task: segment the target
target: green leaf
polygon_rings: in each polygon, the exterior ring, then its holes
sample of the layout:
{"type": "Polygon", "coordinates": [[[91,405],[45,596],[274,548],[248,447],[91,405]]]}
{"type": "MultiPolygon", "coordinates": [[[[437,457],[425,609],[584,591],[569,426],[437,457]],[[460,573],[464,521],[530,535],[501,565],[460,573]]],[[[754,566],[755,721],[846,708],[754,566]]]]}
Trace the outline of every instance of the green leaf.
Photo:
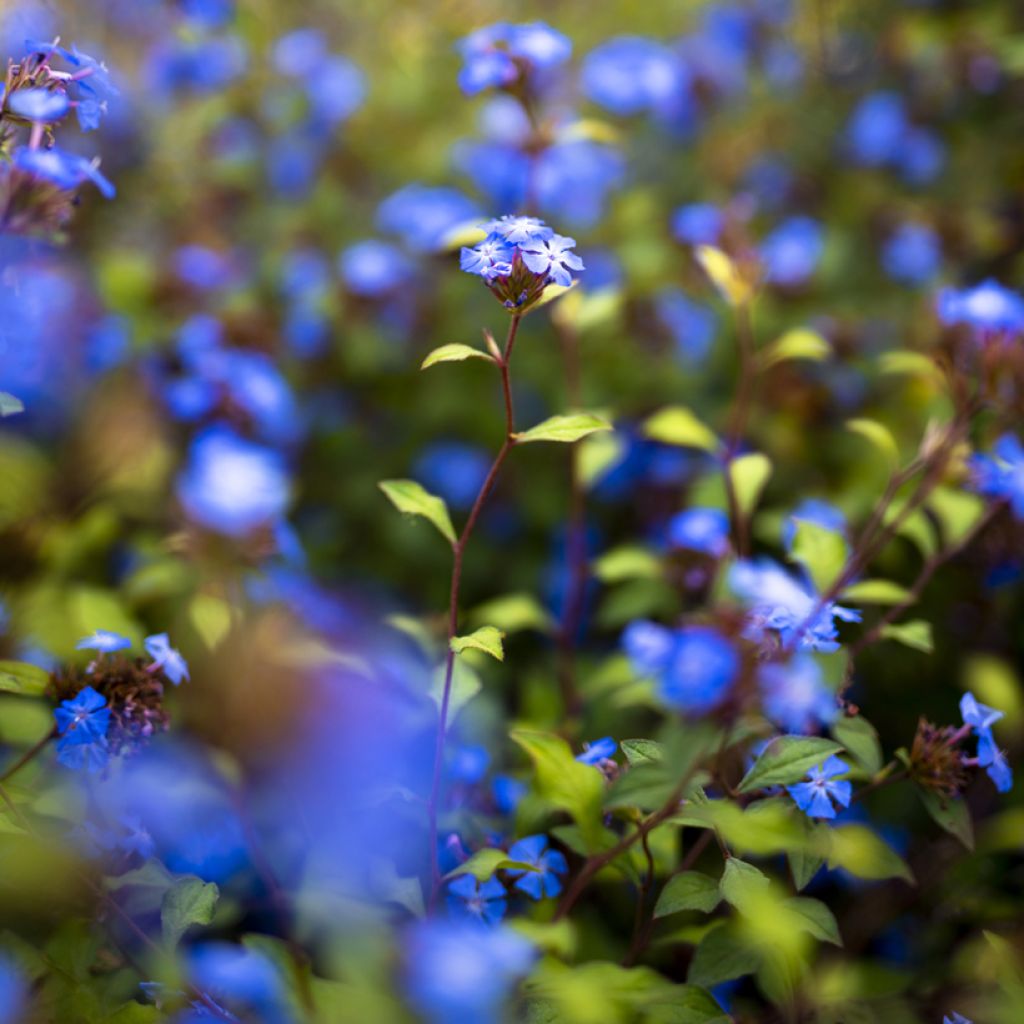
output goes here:
{"type": "Polygon", "coordinates": [[[805,897],[790,897],[783,902],[786,908],[798,915],[802,921],[804,930],[819,940],[839,946],[843,946],[836,919],[830,909],[819,900],[805,897]]]}
{"type": "Polygon", "coordinates": [[[815,361],[825,360],[831,353],[830,344],[818,333],[806,328],[796,328],[786,332],[762,351],[759,357],[763,368],[768,368],[782,361],[801,359],[815,361]]]}
{"type": "Polygon", "coordinates": [[[847,429],[863,437],[885,456],[887,464],[891,467],[895,467],[899,461],[899,448],[892,434],[887,427],[877,421],[867,418],[854,418],[846,422],[847,429]]]}
{"type": "Polygon", "coordinates": [[[442,499],[429,493],[417,482],[410,480],[391,480],[379,482],[378,486],[397,509],[406,514],[423,517],[432,523],[451,544],[456,544],[456,535],[446,505],[442,499]]]}
{"type": "Polygon", "coordinates": [[[706,988],[753,973],[759,968],[761,961],[759,954],[747,944],[737,928],[728,924],[715,928],[704,936],[697,948],[688,970],[687,981],[706,988]]]}
{"type": "Polygon", "coordinates": [[[805,888],[825,863],[824,857],[807,850],[796,850],[786,853],[795,887],[798,892],[805,888]]]}
{"type": "Polygon", "coordinates": [[[654,912],[655,919],[686,910],[694,910],[709,913],[717,906],[721,899],[718,882],[709,876],[698,871],[688,871],[676,875],[669,879],[658,898],[654,912]]]}
{"type": "Polygon", "coordinates": [[[439,347],[431,351],[423,361],[420,368],[424,370],[439,363],[463,361],[472,358],[478,358],[486,361],[495,362],[491,355],[471,346],[459,343],[451,343],[439,347]]]}
{"type": "Polygon", "coordinates": [[[726,468],[732,483],[739,509],[744,516],[749,515],[757,504],[772,472],[772,462],[762,453],[749,453],[732,460],[726,468]]]}
{"type": "Polygon", "coordinates": [[[645,739],[629,739],[621,741],[620,746],[628,761],[631,766],[649,762],[657,762],[662,760],[664,756],[664,750],[663,745],[653,740],[645,739]]]}
{"type": "Polygon", "coordinates": [[[540,870],[534,865],[509,859],[508,855],[502,850],[493,848],[484,848],[477,851],[464,862],[444,877],[450,879],[466,874],[470,874],[481,883],[494,875],[497,870],[505,869],[536,872],[540,870]]]}
{"type": "Polygon", "coordinates": [[[581,441],[576,451],[577,467],[580,480],[584,487],[589,488],[613,465],[621,458],[626,446],[626,440],[621,436],[613,432],[600,432],[588,436],[581,441]]]}
{"type": "Polygon", "coordinates": [[[536,630],[542,632],[550,632],[554,627],[554,622],[549,612],[529,593],[514,593],[495,598],[473,609],[470,617],[474,622],[491,623],[506,634],[526,630],[536,630]]]}
{"type": "Polygon", "coordinates": [[[644,810],[656,810],[664,806],[678,783],[678,776],[672,765],[662,759],[638,764],[619,774],[604,796],[604,808],[610,810],[622,807],[635,807],[644,810]]]}
{"type": "Polygon", "coordinates": [[[974,528],[985,511],[986,503],[978,495],[951,488],[941,487],[933,491],[926,505],[936,517],[940,524],[943,546],[947,548],[954,547],[962,541],[974,528]]]}
{"type": "Polygon", "coordinates": [[[734,307],[742,306],[751,298],[753,291],[752,283],[741,274],[733,260],[723,251],[710,245],[698,245],[695,250],[696,259],[724,300],[734,307]]]}
{"type": "Polygon", "coordinates": [[[917,787],[919,795],[928,813],[937,824],[956,838],[969,850],[974,851],[974,836],[972,820],[966,801],[962,798],[948,798],[923,787],[917,787]]]}
{"type": "Polygon", "coordinates": [[[901,878],[913,884],[913,876],[909,868],[899,855],[868,827],[861,825],[842,825],[829,830],[827,837],[829,841],[828,862],[830,868],[841,867],[860,878],[869,879],[901,878]]]}
{"type": "Polygon", "coordinates": [[[729,857],[726,861],[722,878],[719,884],[719,890],[722,898],[744,913],[753,899],[759,907],[764,904],[757,898],[763,895],[771,883],[769,878],[756,867],[736,857],[729,857]]]}
{"type": "Polygon", "coordinates": [[[188,604],[188,618],[208,649],[213,650],[220,644],[230,630],[232,617],[232,608],[228,602],[211,594],[197,593],[188,604]]]}
{"type": "Polygon", "coordinates": [[[504,633],[493,626],[482,626],[469,635],[452,637],[451,642],[451,648],[456,654],[460,654],[467,649],[479,650],[500,661],[504,661],[503,639],[504,633]]]}
{"type": "Polygon", "coordinates": [[[886,579],[867,579],[852,584],[843,589],[839,599],[853,603],[891,605],[900,604],[911,598],[909,590],[886,579]]]}
{"type": "Polygon", "coordinates": [[[44,693],[49,680],[49,673],[35,665],[16,661],[0,661],[0,692],[12,693],[24,696],[38,696],[44,693]]]}
{"type": "Polygon", "coordinates": [[[599,841],[602,829],[601,820],[601,802],[604,790],[603,776],[596,768],[576,761],[567,742],[559,736],[532,730],[516,729],[511,732],[511,738],[528,753],[534,763],[538,792],[555,806],[568,812],[579,826],[585,840],[593,846],[599,841]]]}
{"type": "Polygon", "coordinates": [[[934,359],[921,353],[903,350],[883,353],[879,359],[879,369],[882,374],[904,374],[925,377],[937,382],[941,382],[942,376],[934,359]]]}
{"type": "Polygon", "coordinates": [[[164,942],[173,948],[191,925],[207,925],[211,923],[220,892],[216,884],[208,883],[197,877],[189,875],[177,879],[164,895],[161,910],[161,923],[164,942]]]}
{"type": "Polygon", "coordinates": [[[571,443],[598,431],[609,431],[613,429],[607,421],[591,413],[574,413],[553,416],[524,432],[513,435],[516,443],[526,443],[546,441],[565,443],[571,443]]]}
{"type": "Polygon", "coordinates": [[[933,653],[934,647],[931,623],[919,619],[900,624],[887,624],[881,631],[881,638],[894,640],[913,649],[926,653],[933,653]]]}
{"type": "Polygon", "coordinates": [[[649,550],[636,546],[622,546],[605,553],[592,563],[593,574],[604,583],[609,584],[636,578],[659,578],[662,573],[660,560],[649,550]]]}
{"type": "Polygon", "coordinates": [[[874,776],[883,766],[883,755],[877,732],[870,722],[858,715],[841,717],[831,727],[831,734],[859,764],[869,774],[874,776]]]}
{"type": "Polygon", "coordinates": [[[23,402],[15,396],[6,392],[0,391],[0,417],[5,417],[17,414],[23,412],[25,407],[23,402]]]}
{"type": "Polygon", "coordinates": [[[739,787],[741,793],[771,786],[792,784],[801,780],[811,768],[822,763],[826,758],[840,749],[840,744],[828,739],[817,737],[783,736],[772,741],[759,756],[757,760],[741,781],[739,787]]]}
{"type": "MultiPolygon", "coordinates": [[[[482,684],[478,674],[463,659],[455,659],[453,664],[448,716],[449,725],[465,705],[481,691],[482,684]]],[[[445,665],[441,664],[436,668],[432,678],[429,694],[440,708],[443,698],[445,671],[445,665]]]]}
{"type": "Polygon", "coordinates": [[[707,426],[688,408],[681,406],[669,406],[658,411],[648,418],[643,425],[644,432],[650,439],[666,444],[701,449],[713,453],[718,450],[719,440],[716,434],[707,426]]]}
{"type": "Polygon", "coordinates": [[[811,521],[794,518],[795,530],[791,555],[794,560],[802,565],[810,575],[819,593],[826,593],[842,571],[847,561],[847,544],[842,534],[811,521]]]}

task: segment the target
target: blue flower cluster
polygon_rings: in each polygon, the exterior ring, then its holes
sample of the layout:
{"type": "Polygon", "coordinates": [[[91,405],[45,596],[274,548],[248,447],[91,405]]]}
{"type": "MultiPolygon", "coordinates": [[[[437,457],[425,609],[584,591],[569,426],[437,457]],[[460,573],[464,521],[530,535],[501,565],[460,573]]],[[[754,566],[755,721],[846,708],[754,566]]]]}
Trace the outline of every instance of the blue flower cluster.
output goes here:
{"type": "Polygon", "coordinates": [[[511,312],[522,313],[538,300],[549,283],[568,288],[573,282],[573,273],[584,269],[583,261],[573,250],[576,244],[574,239],[559,235],[537,218],[525,216],[504,216],[482,225],[488,236],[475,246],[462,248],[460,262],[463,271],[481,276],[495,295],[511,312]]]}
{"type": "Polygon", "coordinates": [[[988,497],[1007,501],[1017,519],[1024,520],[1024,446],[1015,435],[1005,434],[993,444],[992,455],[978,454],[970,458],[973,483],[978,492],[988,497]]]}

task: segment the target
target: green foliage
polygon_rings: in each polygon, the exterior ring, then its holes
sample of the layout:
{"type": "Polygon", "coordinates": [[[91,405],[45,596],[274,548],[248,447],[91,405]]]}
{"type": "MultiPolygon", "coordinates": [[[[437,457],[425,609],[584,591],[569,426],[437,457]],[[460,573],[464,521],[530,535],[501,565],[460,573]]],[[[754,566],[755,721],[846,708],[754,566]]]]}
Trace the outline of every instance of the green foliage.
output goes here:
{"type": "Polygon", "coordinates": [[[164,895],[161,908],[161,924],[164,941],[172,949],[192,925],[210,925],[219,897],[219,890],[216,884],[204,882],[198,877],[189,875],[176,879],[164,895]]]}
{"type": "Polygon", "coordinates": [[[765,455],[758,453],[749,453],[738,457],[729,462],[726,468],[726,472],[731,480],[740,514],[748,516],[757,505],[772,473],[772,463],[765,455]]]}
{"type": "Polygon", "coordinates": [[[513,435],[517,444],[546,441],[566,443],[571,443],[599,431],[609,431],[613,429],[609,423],[600,417],[589,413],[574,413],[554,416],[523,432],[513,435]]]}
{"type": "Polygon", "coordinates": [[[883,755],[877,732],[870,722],[860,715],[839,717],[833,724],[830,731],[835,739],[855,760],[862,769],[870,775],[875,775],[883,766],[883,755]]]}
{"type": "Polygon", "coordinates": [[[450,879],[465,874],[469,874],[479,881],[484,881],[493,876],[497,870],[508,869],[534,872],[538,870],[535,866],[523,862],[512,860],[502,850],[486,847],[477,851],[461,864],[450,872],[446,877],[450,879]]]}
{"type": "Polygon", "coordinates": [[[931,624],[927,621],[918,619],[904,623],[888,624],[883,627],[881,634],[882,638],[897,641],[903,645],[926,654],[933,653],[934,647],[931,624]]]}
{"type": "Polygon", "coordinates": [[[826,593],[839,576],[847,560],[847,545],[841,533],[826,528],[812,521],[797,519],[791,554],[792,558],[806,569],[819,593],[826,593]]]}
{"type": "Polygon", "coordinates": [[[698,419],[690,409],[682,406],[670,406],[660,410],[647,419],[644,424],[644,432],[651,439],[663,443],[683,447],[697,448],[714,453],[719,448],[719,439],[713,431],[698,419]]]}
{"type": "Polygon", "coordinates": [[[379,482],[378,486],[397,509],[408,515],[423,517],[433,524],[444,537],[454,546],[456,540],[456,535],[446,506],[442,499],[429,493],[417,482],[410,480],[391,480],[379,482]]]}
{"type": "Polygon", "coordinates": [[[821,737],[783,736],[772,741],[762,752],[738,786],[740,792],[750,792],[756,789],[772,786],[793,784],[801,780],[810,768],[820,764],[830,755],[841,749],[841,744],[821,737]]]}
{"type": "Polygon", "coordinates": [[[468,345],[457,343],[451,343],[439,347],[433,350],[426,356],[421,365],[421,371],[440,363],[464,361],[471,358],[477,358],[494,363],[493,357],[487,353],[468,345]]]}
{"type": "Polygon", "coordinates": [[[455,653],[460,654],[469,649],[481,651],[500,661],[504,660],[504,650],[502,642],[505,634],[500,630],[492,626],[482,626],[469,635],[461,636],[456,636],[451,639],[451,648],[455,653]]]}
{"type": "Polygon", "coordinates": [[[686,871],[670,878],[659,896],[654,912],[654,917],[658,918],[686,910],[695,910],[709,914],[719,904],[721,897],[718,883],[708,876],[696,871],[686,871]]]}
{"type": "Polygon", "coordinates": [[[0,692],[12,693],[23,696],[40,696],[46,688],[49,678],[48,672],[36,666],[28,663],[12,661],[0,661],[0,692]]]}

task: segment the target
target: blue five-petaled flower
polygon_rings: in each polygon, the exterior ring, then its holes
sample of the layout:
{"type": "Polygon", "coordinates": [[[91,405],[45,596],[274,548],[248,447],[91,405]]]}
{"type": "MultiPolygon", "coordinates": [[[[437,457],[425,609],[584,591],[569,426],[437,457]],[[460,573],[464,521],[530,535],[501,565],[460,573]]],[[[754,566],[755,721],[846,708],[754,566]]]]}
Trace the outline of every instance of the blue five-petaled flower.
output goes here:
{"type": "Polygon", "coordinates": [[[1024,520],[1024,449],[1017,437],[1011,434],[1005,434],[994,443],[992,455],[975,455],[971,460],[973,484],[976,490],[987,497],[1008,500],[1016,518],[1024,520]]]}
{"type": "Polygon", "coordinates": [[[508,870],[509,876],[516,877],[515,887],[537,901],[545,896],[550,897],[558,896],[562,888],[560,876],[567,873],[568,865],[564,856],[561,852],[549,848],[547,836],[538,834],[520,839],[508,849],[508,859],[530,865],[537,870],[529,871],[522,869],[508,870]]]}
{"type": "Polygon", "coordinates": [[[973,694],[967,693],[961,698],[960,709],[965,725],[970,726],[978,740],[977,753],[977,764],[984,768],[999,792],[1007,792],[1012,788],[1013,780],[1012,770],[1004,754],[998,746],[992,733],[992,726],[1003,717],[1003,713],[977,701],[973,694]]]}
{"type": "Polygon", "coordinates": [[[591,765],[596,765],[605,760],[613,758],[617,749],[617,742],[611,737],[606,736],[592,742],[584,744],[585,750],[574,758],[581,763],[591,765]]]}
{"type": "Polygon", "coordinates": [[[81,639],[76,645],[77,650],[93,650],[105,653],[110,653],[131,647],[131,640],[124,636],[105,629],[97,629],[90,635],[81,639]]]}
{"type": "Polygon", "coordinates": [[[830,819],[835,818],[837,812],[833,802],[843,808],[848,807],[852,796],[852,786],[849,781],[836,778],[849,772],[849,766],[837,757],[831,756],[820,765],[814,767],[807,773],[810,780],[787,786],[787,790],[799,808],[810,817],[815,818],[830,819]]]}
{"type": "Polygon", "coordinates": [[[111,721],[111,711],[105,698],[92,687],[85,687],[74,698],[62,701],[54,711],[58,739],[57,746],[57,758],[60,763],[75,770],[97,771],[104,767],[110,757],[106,737],[111,721]]]}
{"type": "Polygon", "coordinates": [[[448,886],[448,907],[454,912],[490,924],[497,924],[505,914],[507,905],[505,888],[497,878],[491,878],[481,882],[472,876],[467,874],[454,879],[448,886]]]}
{"type": "Polygon", "coordinates": [[[189,680],[189,671],[186,661],[178,651],[170,646],[169,639],[166,633],[152,635],[146,638],[144,642],[145,649],[153,659],[153,666],[161,669],[174,685],[180,684],[182,680],[189,680]]]}

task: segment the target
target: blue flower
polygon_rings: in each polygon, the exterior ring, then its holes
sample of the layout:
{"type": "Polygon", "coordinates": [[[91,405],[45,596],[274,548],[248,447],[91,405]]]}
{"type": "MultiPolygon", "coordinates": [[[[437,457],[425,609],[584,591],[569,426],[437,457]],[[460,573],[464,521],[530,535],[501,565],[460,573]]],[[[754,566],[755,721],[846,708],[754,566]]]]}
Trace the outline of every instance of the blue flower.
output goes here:
{"type": "Polygon", "coordinates": [[[175,272],[181,281],[199,290],[208,291],[226,287],[232,283],[236,274],[232,260],[229,254],[202,245],[183,245],[174,253],[173,262],[175,272]]]}
{"type": "Polygon", "coordinates": [[[849,770],[849,766],[837,757],[831,756],[820,765],[813,768],[807,773],[810,781],[787,786],[787,790],[799,808],[811,818],[832,819],[836,817],[836,809],[833,802],[843,808],[848,807],[852,796],[852,784],[847,780],[839,780],[835,777],[846,774],[849,770]]]}
{"type": "Polygon", "coordinates": [[[853,112],[846,128],[846,137],[854,158],[860,163],[870,166],[881,166],[896,158],[904,142],[907,129],[907,118],[904,102],[898,94],[890,92],[878,92],[865,97],[853,112]]]}
{"type": "Polygon", "coordinates": [[[1017,437],[1010,433],[999,438],[993,446],[992,455],[979,454],[971,457],[970,462],[973,487],[984,496],[1008,501],[1017,519],[1024,519],[1024,449],[1017,437]]]}
{"type": "Polygon", "coordinates": [[[364,75],[357,67],[344,57],[335,55],[323,60],[306,80],[306,92],[309,99],[311,111],[314,117],[330,125],[335,125],[347,119],[362,105],[366,92],[364,75]]]}
{"type": "Polygon", "coordinates": [[[668,525],[667,538],[669,546],[700,552],[714,558],[722,558],[729,550],[729,522],[727,514],[722,509],[710,508],[691,508],[683,511],[674,516],[668,525]]]}
{"type": "Polygon", "coordinates": [[[798,216],[787,220],[765,238],[760,247],[760,255],[765,268],[765,277],[767,281],[787,287],[800,285],[810,277],[818,265],[824,246],[822,226],[810,217],[798,216]]]}
{"type": "Polygon", "coordinates": [[[672,218],[672,232],[679,241],[692,245],[715,245],[718,241],[725,224],[724,213],[716,206],[709,203],[697,203],[683,206],[676,210],[672,218]]]}
{"type": "Polygon", "coordinates": [[[573,224],[588,227],[596,223],[603,215],[609,193],[621,183],[625,176],[625,160],[621,152],[609,145],[587,140],[558,142],[542,152],[535,163],[533,183],[541,208],[573,224]]]}
{"type": "Polygon", "coordinates": [[[944,1016],[943,1020],[943,1024],[973,1024],[973,1022],[959,1013],[954,1011],[951,1015],[944,1016]]]}
{"type": "Polygon", "coordinates": [[[1016,292],[1004,287],[994,280],[989,279],[976,286],[961,290],[945,289],[938,294],[937,311],[940,321],[947,326],[970,326],[983,337],[990,334],[1017,334],[1024,331],[1024,299],[1016,292]]]}
{"type": "Polygon", "coordinates": [[[579,762],[590,765],[596,765],[601,761],[614,758],[618,747],[616,741],[611,737],[605,737],[583,745],[585,750],[574,758],[579,762]]]}
{"type": "Polygon", "coordinates": [[[40,88],[24,88],[12,92],[7,98],[7,107],[10,112],[27,120],[47,124],[58,121],[66,115],[70,107],[68,96],[63,91],[40,88]]]}
{"type": "Polygon", "coordinates": [[[189,670],[186,661],[178,651],[170,646],[169,639],[166,633],[149,635],[143,642],[146,650],[154,660],[151,667],[159,667],[174,685],[179,685],[183,679],[189,679],[189,670]]]}
{"type": "Polygon", "coordinates": [[[492,878],[480,883],[468,873],[450,882],[447,888],[447,905],[457,915],[464,916],[493,925],[497,924],[505,914],[507,905],[505,888],[498,879],[492,878]]]}
{"type": "Polygon", "coordinates": [[[514,861],[531,865],[538,870],[532,871],[520,869],[507,871],[508,876],[516,878],[514,886],[535,900],[556,896],[561,892],[562,884],[560,877],[568,872],[568,865],[562,852],[549,848],[547,836],[539,834],[523,838],[514,843],[508,850],[508,859],[514,861]]]}
{"type": "Polygon", "coordinates": [[[1004,717],[1004,713],[977,701],[973,694],[969,692],[963,695],[960,702],[960,710],[965,725],[969,725],[979,737],[990,731],[992,726],[1004,717]]]}
{"type": "Polygon", "coordinates": [[[539,275],[546,274],[549,281],[567,288],[573,282],[571,271],[579,271],[585,268],[580,256],[571,251],[577,244],[574,239],[558,235],[553,235],[546,239],[533,238],[526,242],[520,250],[523,262],[532,272],[539,275]]]}
{"type": "Polygon", "coordinates": [[[289,479],[283,460],[277,452],[245,440],[229,427],[216,424],[198,435],[192,442],[189,460],[177,483],[177,495],[189,517],[204,526],[231,536],[242,536],[259,526],[271,524],[283,514],[289,500],[289,479]]]}
{"type": "Polygon", "coordinates": [[[934,277],[940,267],[941,251],[938,237],[930,227],[920,224],[906,223],[899,226],[885,243],[882,252],[882,265],[887,274],[895,280],[913,284],[921,284],[934,277]]]}
{"type": "Polygon", "coordinates": [[[782,537],[784,546],[787,552],[791,553],[795,539],[798,523],[802,521],[808,522],[845,536],[847,528],[847,520],[843,512],[835,506],[819,498],[808,498],[802,500],[786,518],[782,537]]]}
{"type": "Polygon", "coordinates": [[[826,653],[838,650],[839,646],[835,621],[860,622],[860,612],[828,601],[823,603],[808,585],[800,582],[779,566],[766,559],[736,562],[729,570],[729,586],[748,606],[748,636],[752,639],[763,639],[763,631],[777,632],[783,645],[801,649],[819,650],[826,653]]]}
{"type": "Polygon", "coordinates": [[[472,248],[463,247],[460,256],[460,267],[465,272],[479,275],[488,280],[501,276],[508,276],[512,271],[512,260],[515,254],[515,248],[500,234],[494,233],[472,248]]]}
{"type": "Polygon", "coordinates": [[[459,191],[449,188],[434,188],[417,184],[411,184],[399,190],[382,202],[377,213],[377,224],[382,230],[399,235],[411,249],[422,251],[435,251],[443,246],[445,237],[455,227],[474,221],[479,215],[478,206],[459,191]]]}
{"type": "Polygon", "coordinates": [[[298,78],[307,75],[318,66],[328,53],[327,42],[322,32],[316,29],[302,28],[280,37],[275,43],[272,50],[272,61],[275,68],[281,74],[298,78]]]}
{"type": "Polygon", "coordinates": [[[637,36],[621,36],[603,43],[588,54],[583,63],[581,73],[582,88],[587,97],[615,114],[628,115],[655,111],[688,90],[689,77],[679,57],[667,47],[650,39],[637,36]]]}
{"type": "Polygon", "coordinates": [[[270,959],[255,950],[223,942],[207,942],[190,947],[188,952],[187,969],[189,980],[198,989],[210,995],[233,1011],[255,1015],[267,1024],[286,1024],[292,1018],[286,1007],[287,996],[282,977],[270,959]]]}
{"type": "Polygon", "coordinates": [[[62,701],[54,710],[54,714],[58,735],[70,743],[87,744],[105,739],[111,720],[111,712],[104,697],[88,685],[73,698],[62,701]]]}
{"type": "Polygon", "coordinates": [[[979,766],[984,767],[999,792],[1008,792],[1012,787],[1013,782],[1012,771],[1005,756],[996,743],[992,731],[992,726],[1004,717],[1004,713],[977,701],[973,694],[968,692],[961,698],[960,709],[964,724],[970,726],[977,738],[977,762],[979,766]]]}
{"type": "Polygon", "coordinates": [[[413,273],[413,267],[407,256],[394,245],[372,239],[356,243],[345,249],[339,257],[338,264],[341,275],[348,289],[355,295],[370,298],[379,298],[394,291],[409,281],[413,273]]]}
{"type": "Polygon", "coordinates": [[[15,151],[13,159],[15,165],[23,171],[49,181],[60,189],[73,190],[88,180],[94,184],[105,198],[113,198],[116,193],[114,186],[99,170],[96,162],[87,160],[83,157],[55,147],[47,149],[32,149],[23,147],[15,151]]]}
{"type": "Polygon", "coordinates": [[[457,509],[468,509],[474,502],[485,480],[493,459],[482,449],[473,445],[457,442],[440,441],[431,444],[421,452],[414,463],[413,476],[430,491],[444,498],[449,505],[457,509]]]}
{"type": "Polygon", "coordinates": [[[685,713],[700,714],[712,710],[726,698],[740,667],[739,655],[728,639],[715,629],[704,626],[692,626],[671,630],[650,622],[638,621],[627,627],[623,639],[626,652],[636,672],[655,679],[660,697],[669,705],[685,713]]]}
{"type": "Polygon", "coordinates": [[[28,988],[26,981],[14,963],[4,954],[0,959],[0,1024],[16,1024],[23,1019],[23,1014],[26,1007],[28,988]]]}
{"type": "Polygon", "coordinates": [[[132,647],[132,641],[128,638],[108,630],[98,629],[94,633],[81,639],[76,645],[76,650],[94,650],[106,653],[110,653],[132,647]]]}
{"type": "Polygon", "coordinates": [[[550,239],[554,234],[553,230],[538,218],[524,215],[505,215],[481,225],[482,229],[488,232],[489,239],[499,238],[512,246],[519,246],[536,239],[550,239]]]}
{"type": "Polygon", "coordinates": [[[492,793],[496,807],[502,814],[512,814],[522,799],[526,795],[527,787],[523,781],[510,776],[496,775],[492,781],[492,793]]]}
{"type": "Polygon", "coordinates": [[[431,1024],[453,1024],[459,1022],[478,1024],[497,1024],[506,998],[519,978],[527,973],[535,958],[534,947],[525,939],[505,926],[485,929],[475,922],[434,918],[419,922],[408,930],[405,941],[406,991],[411,1004],[431,1024]]]}
{"type": "Polygon", "coordinates": [[[899,150],[897,163],[904,180],[913,185],[923,185],[935,178],[941,170],[945,161],[945,149],[939,138],[932,132],[923,128],[916,128],[908,133],[899,150]]]}
{"type": "Polygon", "coordinates": [[[499,23],[476,30],[460,42],[459,47],[464,59],[464,64],[458,75],[459,86],[466,95],[474,95],[491,88],[507,88],[517,83],[522,72],[535,77],[538,71],[553,68],[565,62],[571,54],[572,46],[569,39],[542,22],[518,25],[499,23]]]}
{"type": "Polygon", "coordinates": [[[838,707],[835,695],[825,683],[819,664],[810,655],[798,654],[789,663],[770,663],[763,666],[758,674],[764,713],[769,720],[788,733],[807,734],[834,721],[838,715],[838,707]]]}
{"type": "Polygon", "coordinates": [[[718,317],[713,308],[694,301],[677,288],[669,286],[660,290],[655,297],[655,309],[658,319],[667,329],[675,342],[677,353],[684,362],[692,363],[700,361],[708,354],[718,326],[718,317]]]}

